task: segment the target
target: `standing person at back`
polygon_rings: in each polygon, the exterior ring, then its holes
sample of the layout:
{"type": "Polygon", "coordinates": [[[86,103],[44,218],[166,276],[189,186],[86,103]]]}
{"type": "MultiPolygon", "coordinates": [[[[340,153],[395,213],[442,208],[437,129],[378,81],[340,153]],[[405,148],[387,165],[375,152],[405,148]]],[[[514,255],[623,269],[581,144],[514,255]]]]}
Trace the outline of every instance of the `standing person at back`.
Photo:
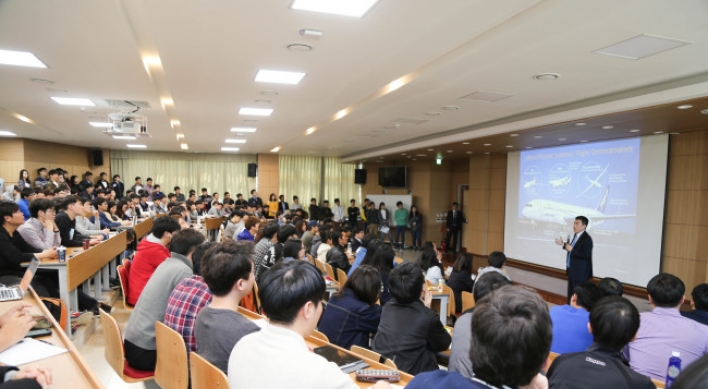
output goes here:
{"type": "MultiPolygon", "coordinates": [[[[354,389],[359,388],[347,374],[343,373],[337,365],[312,352],[309,348],[304,339],[314,331],[323,309],[322,297],[326,288],[324,279],[318,269],[304,261],[290,261],[277,264],[270,269],[259,284],[259,295],[263,309],[270,320],[262,330],[243,337],[232,350],[228,365],[228,374],[230,386],[236,388],[278,389],[285,388],[354,389]]],[[[391,388],[387,382],[379,381],[372,387],[377,388],[391,388]]]]}
{"type": "Polygon", "coordinates": [[[624,355],[628,359],[633,370],[661,381],[665,381],[668,363],[673,351],[679,351],[683,369],[702,356],[708,353],[708,327],[680,315],[679,308],[684,301],[685,285],[679,278],[667,273],[660,273],[649,281],[647,288],[650,303],[653,308],[651,312],[644,312],[640,315],[641,319],[639,330],[634,341],[630,342],[624,350],[624,355]]]}
{"type": "Polygon", "coordinates": [[[458,203],[454,202],[450,211],[448,211],[446,223],[446,252],[457,252],[458,241],[462,226],[463,223],[467,223],[467,219],[463,215],[458,209],[458,203]],[[452,246],[451,243],[451,238],[452,240],[452,246]]]}
{"type": "Polygon", "coordinates": [[[160,217],[155,219],[153,227],[149,235],[138,243],[136,254],[133,259],[129,275],[129,283],[130,287],[126,298],[129,304],[134,305],[137,303],[143,289],[157,267],[166,259],[170,257],[170,252],[169,247],[173,234],[181,229],[179,222],[171,217],[160,217]]]}
{"type": "Polygon", "coordinates": [[[396,227],[395,242],[394,246],[404,250],[405,242],[406,229],[408,222],[408,211],[403,207],[403,203],[399,200],[396,204],[397,208],[394,212],[394,220],[396,227]]]}

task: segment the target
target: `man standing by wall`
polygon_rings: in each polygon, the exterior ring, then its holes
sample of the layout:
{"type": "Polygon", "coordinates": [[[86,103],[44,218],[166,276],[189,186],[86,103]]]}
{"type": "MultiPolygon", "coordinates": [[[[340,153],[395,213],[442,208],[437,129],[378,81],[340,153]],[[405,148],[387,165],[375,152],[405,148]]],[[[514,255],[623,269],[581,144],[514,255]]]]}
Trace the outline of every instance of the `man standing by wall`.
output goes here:
{"type": "Polygon", "coordinates": [[[458,248],[458,240],[461,230],[463,223],[467,223],[467,219],[463,215],[458,209],[458,203],[454,202],[452,205],[452,209],[448,212],[446,224],[446,229],[447,233],[446,240],[446,252],[457,252],[458,248]],[[452,237],[452,246],[449,244],[452,237]]]}

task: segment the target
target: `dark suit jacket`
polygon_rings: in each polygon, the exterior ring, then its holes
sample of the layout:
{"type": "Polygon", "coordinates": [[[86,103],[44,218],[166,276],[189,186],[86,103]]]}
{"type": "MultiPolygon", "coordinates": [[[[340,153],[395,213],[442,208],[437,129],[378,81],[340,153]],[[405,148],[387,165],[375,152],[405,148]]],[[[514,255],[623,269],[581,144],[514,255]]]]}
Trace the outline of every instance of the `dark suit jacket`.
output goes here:
{"type": "Polygon", "coordinates": [[[570,279],[578,281],[584,281],[592,278],[593,274],[592,257],[593,241],[589,234],[585,231],[578,238],[570,253],[570,266],[568,270],[568,275],[570,279]]]}
{"type": "Polygon", "coordinates": [[[278,211],[283,212],[289,209],[289,206],[287,202],[278,202],[278,211]]]}
{"type": "MultiPolygon", "coordinates": [[[[456,224],[455,228],[459,230],[462,226],[462,224],[467,222],[467,220],[463,215],[461,211],[457,210],[456,213],[456,224]]],[[[447,228],[452,229],[453,227],[453,212],[454,211],[450,210],[447,215],[447,228]]]]}

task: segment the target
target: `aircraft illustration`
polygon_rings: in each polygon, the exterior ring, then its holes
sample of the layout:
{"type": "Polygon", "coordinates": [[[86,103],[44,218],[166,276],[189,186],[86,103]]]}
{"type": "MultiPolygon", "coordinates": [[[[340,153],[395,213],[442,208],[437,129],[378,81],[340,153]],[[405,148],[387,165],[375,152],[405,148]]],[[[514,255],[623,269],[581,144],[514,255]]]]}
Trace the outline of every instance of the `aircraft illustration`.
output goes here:
{"type": "Polygon", "coordinates": [[[536,199],[529,202],[525,205],[522,211],[522,217],[529,219],[534,223],[541,222],[556,224],[566,226],[572,223],[576,216],[581,215],[588,217],[591,222],[588,227],[595,227],[606,220],[632,218],[637,216],[633,214],[608,215],[604,213],[609,194],[610,187],[608,185],[600,200],[595,208],[591,208],[548,200],[540,199],[536,199]]]}
{"type": "Polygon", "coordinates": [[[550,184],[555,188],[553,189],[557,189],[561,186],[565,186],[567,185],[571,182],[571,178],[572,177],[568,176],[563,178],[554,180],[549,180],[549,184],[550,184]]]}
{"type": "Polygon", "coordinates": [[[537,181],[535,177],[533,179],[529,181],[524,183],[523,186],[526,189],[536,185],[537,181]]]}
{"type": "Polygon", "coordinates": [[[590,183],[586,189],[577,196],[578,197],[582,196],[584,194],[593,187],[602,188],[602,184],[599,182],[600,178],[604,175],[607,170],[609,166],[609,163],[594,181],[591,179],[586,175],[585,179],[590,182],[590,183]]]}

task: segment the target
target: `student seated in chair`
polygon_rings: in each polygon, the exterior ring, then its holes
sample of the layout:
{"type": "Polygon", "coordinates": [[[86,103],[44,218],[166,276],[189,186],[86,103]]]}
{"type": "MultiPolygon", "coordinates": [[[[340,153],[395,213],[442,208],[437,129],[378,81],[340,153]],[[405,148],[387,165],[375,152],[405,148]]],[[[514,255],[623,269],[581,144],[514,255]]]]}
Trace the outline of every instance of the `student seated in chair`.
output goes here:
{"type": "Polygon", "coordinates": [[[592,335],[588,333],[587,328],[589,321],[590,311],[601,296],[599,288],[591,282],[587,281],[575,286],[573,296],[572,294],[570,304],[566,305],[555,306],[550,309],[550,314],[553,324],[553,342],[551,347],[551,351],[559,354],[584,351],[593,343],[592,335]]]}
{"type": "MultiPolygon", "coordinates": [[[[326,288],[324,279],[318,269],[306,261],[290,261],[276,264],[265,274],[259,285],[259,294],[262,308],[270,320],[262,330],[243,337],[236,345],[231,353],[228,372],[229,381],[231,388],[257,388],[261,389],[300,388],[316,388],[321,389],[348,388],[355,389],[359,386],[336,365],[310,350],[304,338],[310,335],[315,328],[323,310],[323,304],[321,300],[326,288]]],[[[379,381],[372,387],[377,388],[391,388],[387,382],[379,381]]]]}
{"type": "Polygon", "coordinates": [[[213,295],[211,303],[202,309],[197,316],[195,331],[197,346],[197,353],[227,374],[229,357],[234,347],[244,336],[259,330],[258,326],[252,321],[237,312],[240,301],[253,290],[255,279],[253,262],[251,258],[253,250],[253,244],[247,241],[237,242],[230,241],[220,244],[208,251],[202,262],[203,277],[213,295]]]}

